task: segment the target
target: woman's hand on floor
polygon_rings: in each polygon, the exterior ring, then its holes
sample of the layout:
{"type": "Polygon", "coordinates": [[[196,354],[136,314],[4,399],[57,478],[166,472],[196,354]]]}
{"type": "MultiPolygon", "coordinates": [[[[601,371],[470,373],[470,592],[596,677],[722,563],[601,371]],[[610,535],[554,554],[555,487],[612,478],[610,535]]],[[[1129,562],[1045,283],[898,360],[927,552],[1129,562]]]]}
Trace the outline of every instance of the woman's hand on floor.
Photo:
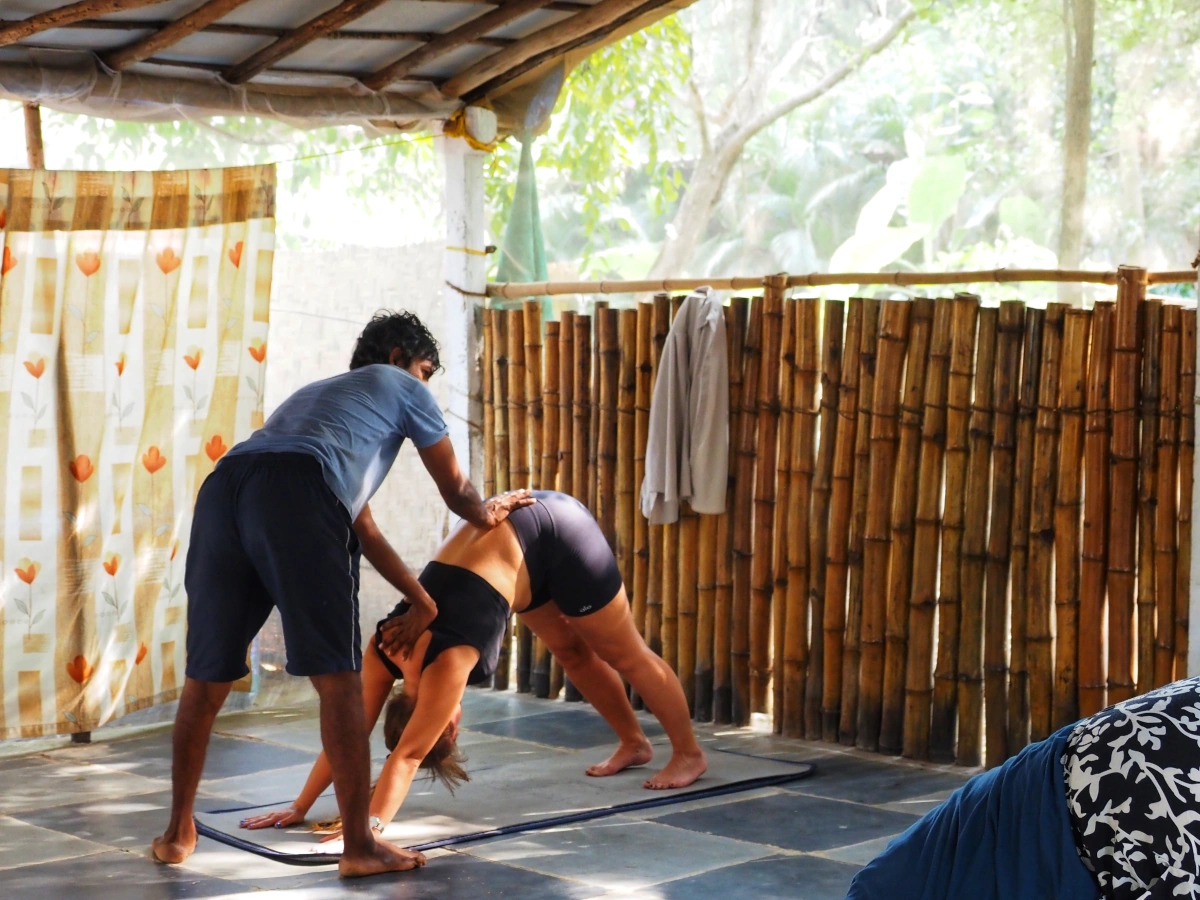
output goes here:
{"type": "Polygon", "coordinates": [[[240,827],[245,829],[254,830],[272,827],[281,828],[302,823],[306,813],[294,807],[249,817],[240,821],[240,827]]]}

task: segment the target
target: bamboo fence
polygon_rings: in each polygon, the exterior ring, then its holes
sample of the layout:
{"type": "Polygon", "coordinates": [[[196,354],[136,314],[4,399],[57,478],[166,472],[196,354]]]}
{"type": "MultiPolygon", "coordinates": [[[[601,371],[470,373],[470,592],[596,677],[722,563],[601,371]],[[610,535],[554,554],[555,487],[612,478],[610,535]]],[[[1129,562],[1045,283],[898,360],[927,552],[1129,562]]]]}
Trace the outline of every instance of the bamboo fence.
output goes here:
{"type": "MultiPolygon", "coordinates": [[[[1186,674],[1195,425],[1196,309],[1145,297],[1147,285],[1172,275],[1125,267],[1092,283],[1116,285],[1116,301],[1099,300],[1091,310],[989,303],[970,293],[947,299],[823,301],[787,295],[808,276],[754,279],[760,298],[734,297],[725,309],[729,371],[730,453],[724,514],[697,515],[684,503],[679,523],[649,527],[639,508],[654,383],[679,297],[668,293],[543,323],[537,302],[512,311],[485,310],[482,325],[485,487],[490,492],[525,486],[570,492],[592,508],[626,582],[634,626],[677,673],[696,721],[743,724],[764,713],[776,732],[970,766],[994,766],[1068,721],[1186,674]]],[[[564,678],[544,646],[518,625],[495,682],[544,697],[558,697],[564,678]]],[[[654,286],[679,291],[691,282],[665,282],[654,286]]]]}

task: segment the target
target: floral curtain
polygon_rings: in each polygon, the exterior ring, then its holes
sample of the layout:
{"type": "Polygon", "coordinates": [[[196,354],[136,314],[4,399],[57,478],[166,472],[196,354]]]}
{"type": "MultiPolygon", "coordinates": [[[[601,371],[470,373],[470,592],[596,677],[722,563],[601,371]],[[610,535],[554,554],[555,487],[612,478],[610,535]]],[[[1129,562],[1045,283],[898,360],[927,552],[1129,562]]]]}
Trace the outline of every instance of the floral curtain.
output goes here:
{"type": "Polygon", "coordinates": [[[186,613],[183,572],[195,493],[220,456],[261,424],[274,241],[275,168],[257,167],[210,171],[99,173],[0,170],[0,505],[0,612],[0,739],[87,731],[125,713],[176,698],[183,681],[186,613]]]}

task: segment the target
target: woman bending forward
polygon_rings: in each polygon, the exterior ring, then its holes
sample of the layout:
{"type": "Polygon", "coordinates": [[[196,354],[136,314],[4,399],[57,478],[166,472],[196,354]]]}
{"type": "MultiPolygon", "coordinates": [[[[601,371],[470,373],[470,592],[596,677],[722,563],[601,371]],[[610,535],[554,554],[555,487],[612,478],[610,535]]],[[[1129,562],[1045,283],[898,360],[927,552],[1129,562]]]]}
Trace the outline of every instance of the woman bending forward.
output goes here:
{"type": "MultiPolygon", "coordinates": [[[[635,628],[617,564],[598,525],[582,504],[564,493],[540,491],[533,505],[513,511],[504,524],[488,532],[462,522],[440,547],[419,580],[437,604],[437,617],[409,656],[388,657],[380,650],[382,633],[408,608],[404,601],[380,624],[364,658],[362,674],[365,710],[373,728],[397,679],[403,680],[403,690],[389,704],[385,734],[391,752],[376,785],[370,807],[372,826],[381,831],[401,807],[419,767],[426,767],[451,786],[466,778],[456,744],[465,687],[487,681],[495,670],[510,611],[515,611],[562,665],[566,675],[615,731],[621,743],[607,760],[586,770],[591,776],[606,776],[650,762],[654,752],[624,692],[623,676],[655,714],[670,739],[673,753],[667,765],[643,784],[650,790],[688,787],[706,771],[706,759],[695,738],[681,685],[667,664],[649,649],[635,628]]],[[[324,752],[316,761],[304,789],[290,808],[243,820],[242,826],[250,829],[299,823],[333,778],[324,752]]]]}

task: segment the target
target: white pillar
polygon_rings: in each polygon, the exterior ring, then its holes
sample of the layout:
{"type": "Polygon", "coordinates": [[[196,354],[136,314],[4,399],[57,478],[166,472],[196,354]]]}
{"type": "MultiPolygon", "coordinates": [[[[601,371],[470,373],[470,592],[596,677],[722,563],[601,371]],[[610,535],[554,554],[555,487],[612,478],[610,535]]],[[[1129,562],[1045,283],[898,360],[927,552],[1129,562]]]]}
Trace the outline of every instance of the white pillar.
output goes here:
{"type": "MultiPolygon", "coordinates": [[[[478,311],[483,306],[486,283],[484,162],[489,154],[471,148],[465,139],[442,136],[438,140],[444,167],[444,211],[446,223],[446,248],[444,252],[444,336],[442,360],[449,389],[447,424],[456,455],[478,489],[482,487],[482,437],[479,429],[470,426],[482,422],[478,311]]],[[[466,125],[475,140],[485,143],[492,141],[496,133],[496,117],[492,111],[472,107],[467,110],[466,125]]]]}
{"type": "MultiPolygon", "coordinates": [[[[1191,567],[1189,577],[1189,635],[1187,669],[1187,676],[1194,676],[1200,673],[1200,528],[1197,528],[1197,517],[1200,513],[1200,491],[1196,491],[1194,486],[1193,491],[1192,517],[1191,567]]],[[[1194,485],[1200,482],[1200,455],[1193,463],[1194,485]]],[[[1197,290],[1200,295],[1200,271],[1198,271],[1197,290]]],[[[1198,382],[1196,394],[1200,398],[1200,382],[1198,382]]],[[[1198,360],[1200,360],[1200,348],[1198,348],[1198,360]]],[[[1183,673],[1177,673],[1181,678],[1183,673]]]]}

